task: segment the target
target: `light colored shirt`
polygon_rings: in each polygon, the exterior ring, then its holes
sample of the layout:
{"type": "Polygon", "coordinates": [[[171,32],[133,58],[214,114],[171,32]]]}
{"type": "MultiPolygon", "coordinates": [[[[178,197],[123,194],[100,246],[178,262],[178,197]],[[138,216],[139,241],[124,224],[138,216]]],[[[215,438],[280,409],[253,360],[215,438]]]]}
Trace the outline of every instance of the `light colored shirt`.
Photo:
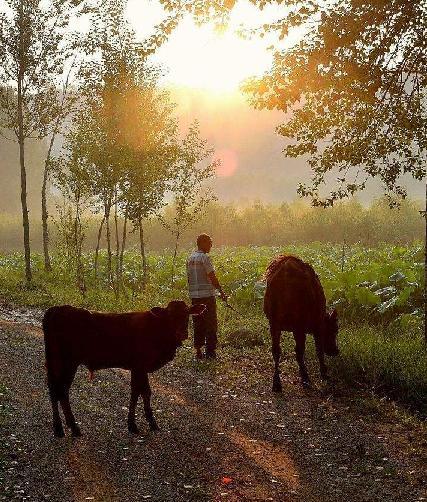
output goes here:
{"type": "Polygon", "coordinates": [[[210,297],[215,295],[215,289],[208,277],[208,274],[214,271],[213,265],[209,256],[201,251],[197,250],[191,254],[187,261],[187,275],[190,298],[203,298],[210,297]]]}

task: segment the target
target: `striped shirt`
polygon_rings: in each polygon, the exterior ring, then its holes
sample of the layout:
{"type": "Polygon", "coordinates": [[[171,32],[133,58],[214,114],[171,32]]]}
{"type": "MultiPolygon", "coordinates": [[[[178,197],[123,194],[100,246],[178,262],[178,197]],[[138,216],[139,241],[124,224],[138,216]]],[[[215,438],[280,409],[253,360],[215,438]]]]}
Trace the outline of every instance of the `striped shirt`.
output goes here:
{"type": "Polygon", "coordinates": [[[205,298],[215,296],[215,289],[208,277],[208,274],[214,271],[212,263],[209,256],[201,251],[197,250],[191,254],[187,261],[187,275],[190,298],[205,298]]]}

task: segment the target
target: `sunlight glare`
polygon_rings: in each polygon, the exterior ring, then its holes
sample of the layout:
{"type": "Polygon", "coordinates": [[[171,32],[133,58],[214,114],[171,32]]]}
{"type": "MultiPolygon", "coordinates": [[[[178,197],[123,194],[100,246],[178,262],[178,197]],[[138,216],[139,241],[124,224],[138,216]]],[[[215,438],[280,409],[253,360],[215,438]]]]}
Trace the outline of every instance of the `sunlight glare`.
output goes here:
{"type": "MultiPolygon", "coordinates": [[[[271,53],[266,50],[267,42],[259,39],[247,40],[240,37],[236,32],[243,21],[259,22],[259,11],[248,3],[240,2],[232,15],[228,29],[218,32],[212,24],[197,26],[189,16],[183,19],[168,41],[157,52],[154,61],[165,65],[169,70],[165,81],[174,85],[210,90],[214,93],[232,92],[238,89],[243,80],[254,75],[260,75],[270,66],[272,58],[271,53]]],[[[127,14],[136,31],[138,36],[142,38],[150,33],[149,26],[153,27],[157,23],[164,17],[156,2],[146,2],[138,0],[129,0],[127,14]]]]}

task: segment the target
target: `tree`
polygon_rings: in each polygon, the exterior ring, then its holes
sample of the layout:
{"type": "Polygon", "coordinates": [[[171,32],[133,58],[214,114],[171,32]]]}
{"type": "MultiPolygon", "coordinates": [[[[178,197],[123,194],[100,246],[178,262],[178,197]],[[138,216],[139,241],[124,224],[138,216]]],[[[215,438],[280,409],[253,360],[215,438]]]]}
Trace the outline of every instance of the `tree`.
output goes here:
{"type": "MultiPolygon", "coordinates": [[[[67,166],[79,165],[78,177],[80,182],[88,187],[93,197],[93,207],[95,211],[101,210],[103,215],[102,222],[106,229],[108,260],[108,282],[113,286],[112,265],[111,236],[110,215],[114,204],[115,188],[120,178],[120,166],[115,163],[116,152],[109,139],[105,121],[103,105],[98,106],[91,102],[84,105],[74,117],[71,128],[67,134],[63,151],[55,162],[64,168],[67,173],[67,166]]],[[[95,276],[97,271],[97,255],[95,261],[95,276]]]]}
{"type": "Polygon", "coordinates": [[[173,117],[174,106],[170,101],[169,94],[154,87],[144,87],[139,84],[134,90],[132,98],[134,118],[132,123],[137,126],[138,135],[133,134],[133,139],[130,143],[133,147],[128,151],[122,190],[126,206],[126,214],[133,224],[134,228],[139,230],[139,236],[143,275],[143,285],[147,283],[148,273],[148,267],[145,250],[144,231],[144,221],[151,216],[157,214],[165,202],[165,192],[172,177],[179,153],[177,120],[173,117]]]}
{"type": "MultiPolygon", "coordinates": [[[[99,241],[105,223],[108,259],[108,280],[117,294],[116,282],[113,277],[112,245],[110,219],[112,208],[116,208],[115,215],[116,243],[118,243],[117,211],[119,194],[118,190],[127,156],[126,132],[135,127],[128,115],[132,108],[132,103],[125,103],[125,97],[128,91],[130,75],[145,74],[145,61],[139,56],[133,33],[123,16],[125,2],[121,0],[110,0],[99,6],[92,19],[92,29],[87,36],[84,47],[86,54],[86,61],[81,67],[79,92],[82,98],[82,106],[74,123],[73,137],[71,143],[81,161],[85,163],[93,194],[97,199],[103,213],[95,259],[95,277],[97,273],[99,241]]],[[[118,261],[118,251],[116,246],[116,258],[118,261]]]]}
{"type": "MultiPolygon", "coordinates": [[[[253,103],[258,107],[276,108],[291,113],[289,119],[277,129],[280,134],[293,140],[294,144],[287,147],[284,152],[290,156],[308,155],[313,172],[312,185],[299,187],[300,194],[311,196],[315,204],[327,206],[364,188],[369,178],[379,178],[388,193],[403,197],[407,194],[399,179],[405,172],[420,180],[424,179],[427,147],[426,125],[427,113],[425,97],[427,77],[427,3],[398,0],[390,2],[381,1],[364,3],[354,0],[350,2],[340,0],[330,5],[318,2],[315,9],[309,10],[310,2],[299,2],[301,11],[305,8],[306,15],[301,14],[298,23],[305,23],[317,16],[318,20],[297,45],[285,51],[276,51],[273,67],[263,78],[249,82],[245,88],[253,94],[253,103]],[[337,175],[337,188],[322,194],[320,188],[330,181],[328,174],[337,175]]],[[[292,24],[292,18],[280,24],[282,32],[292,24]]]]}
{"type": "Polygon", "coordinates": [[[90,206],[92,195],[91,188],[87,177],[86,166],[76,154],[76,150],[68,149],[66,153],[59,159],[53,160],[51,164],[54,183],[61,193],[63,201],[62,205],[58,205],[58,222],[60,238],[64,245],[70,268],[75,271],[76,285],[84,297],[87,288],[86,286],[85,271],[83,261],[83,245],[85,237],[84,226],[82,219],[85,211],[90,206]]]}
{"type": "MultiPolygon", "coordinates": [[[[411,2],[402,0],[366,2],[340,0],[331,4],[300,2],[299,17],[289,18],[273,28],[285,33],[289,25],[317,21],[297,45],[286,51],[276,51],[273,67],[263,78],[251,82],[245,87],[253,96],[255,106],[291,111],[290,119],[277,129],[279,133],[295,141],[284,150],[287,156],[308,155],[313,174],[311,185],[299,185],[299,195],[311,197],[313,204],[326,207],[363,189],[370,178],[380,179],[392,205],[398,203],[398,199],[406,197],[406,191],[400,180],[405,173],[420,181],[425,180],[427,155],[427,1],[411,2]],[[331,178],[336,178],[336,187],[330,191],[331,178]]],[[[427,279],[427,250],[426,246],[425,275],[427,279]]],[[[427,214],[423,212],[426,219],[426,240],[427,236],[427,214]]]]}
{"type": "Polygon", "coordinates": [[[28,138],[42,139],[49,133],[60,111],[56,84],[64,69],[64,64],[69,54],[65,48],[64,33],[69,24],[71,16],[79,11],[81,0],[53,0],[46,2],[39,0],[6,0],[6,10],[0,13],[0,52],[2,56],[2,63],[0,67],[0,127],[6,137],[10,130],[19,144],[19,151],[21,182],[21,198],[26,279],[28,283],[32,280],[30,256],[30,233],[27,200],[27,179],[25,159],[25,143],[28,138]]]}
{"type": "MultiPolygon", "coordinates": [[[[252,96],[252,102],[256,107],[282,110],[287,113],[286,122],[277,128],[280,134],[293,140],[293,144],[285,148],[285,154],[293,157],[305,155],[313,172],[311,185],[299,185],[298,194],[311,197],[313,204],[326,207],[365,188],[368,179],[375,178],[382,182],[392,205],[407,194],[401,182],[402,175],[407,174],[420,181],[425,180],[427,153],[427,0],[414,1],[402,0],[363,2],[356,0],[337,0],[329,3],[319,0],[286,0],[279,2],[264,0],[251,0],[261,9],[270,4],[281,4],[281,14],[275,22],[265,24],[252,32],[279,38],[273,43],[274,59],[272,67],[262,78],[249,81],[244,87],[252,96]],[[296,28],[303,34],[298,43],[287,49],[281,48],[280,41],[296,28]]],[[[236,1],[204,2],[203,9],[198,1],[163,0],[163,4],[171,10],[190,11],[198,18],[214,17],[221,21],[233,7],[236,1]]],[[[425,259],[427,275],[427,246],[425,259]]]]}
{"type": "Polygon", "coordinates": [[[187,134],[182,141],[178,161],[174,167],[171,176],[170,191],[172,195],[174,208],[174,215],[171,221],[167,221],[162,217],[160,217],[163,224],[175,237],[175,241],[171,275],[172,284],[174,280],[176,258],[179,241],[183,231],[199,217],[208,203],[216,198],[209,190],[204,190],[204,183],[215,176],[215,171],[219,161],[205,162],[212,157],[213,149],[207,147],[207,142],[200,137],[199,126],[197,121],[191,125],[187,134]]]}
{"type": "Polygon", "coordinates": [[[49,144],[44,163],[43,176],[41,194],[41,201],[42,233],[43,245],[44,263],[45,271],[50,271],[52,270],[49,252],[49,238],[48,217],[49,217],[47,205],[47,188],[52,166],[53,148],[57,137],[62,131],[62,127],[66,118],[74,108],[78,100],[78,95],[70,91],[70,76],[74,68],[75,58],[69,68],[62,87],[61,94],[58,98],[60,101],[59,107],[51,129],[49,144]]]}
{"type": "MultiPolygon", "coordinates": [[[[278,19],[254,29],[245,31],[247,35],[278,37],[271,47],[274,53],[273,66],[263,77],[249,80],[243,88],[252,96],[252,102],[256,107],[283,110],[287,115],[286,122],[277,129],[280,134],[293,140],[294,144],[284,149],[287,156],[307,155],[314,173],[311,186],[300,186],[299,194],[312,196],[315,205],[327,206],[364,188],[369,178],[380,178],[387,192],[403,198],[406,194],[405,188],[398,183],[402,174],[408,173],[418,180],[424,180],[427,145],[427,109],[426,94],[427,72],[427,1],[410,2],[406,0],[363,2],[356,0],[337,0],[331,3],[320,0],[251,0],[261,10],[270,4],[281,4],[278,19]],[[329,180],[326,175],[338,171],[338,187],[323,197],[319,190],[329,180]],[[302,35],[299,41],[289,48],[282,48],[280,41],[287,37],[297,27],[302,35]]],[[[160,0],[167,10],[179,13],[191,12],[198,21],[227,22],[227,16],[236,4],[235,0],[201,2],[188,0],[160,0]]]]}
{"type": "Polygon", "coordinates": [[[147,277],[147,268],[143,230],[143,220],[158,211],[163,202],[167,179],[175,160],[177,149],[177,122],[173,115],[174,107],[167,92],[158,90],[159,70],[147,64],[146,56],[124,16],[125,1],[121,0],[108,0],[92,18],[93,30],[88,34],[85,46],[87,61],[82,65],[80,74],[82,83],[79,90],[82,97],[82,107],[76,115],[67,146],[85,167],[86,177],[95,199],[102,208],[103,216],[98,235],[98,242],[95,259],[95,275],[97,270],[99,242],[104,224],[106,230],[108,261],[108,279],[118,294],[126,235],[126,224],[129,219],[139,231],[143,270],[143,284],[147,277]],[[114,280],[110,219],[113,207],[116,239],[115,276],[114,280]],[[121,248],[119,243],[118,220],[119,210],[125,218],[121,248]]]}

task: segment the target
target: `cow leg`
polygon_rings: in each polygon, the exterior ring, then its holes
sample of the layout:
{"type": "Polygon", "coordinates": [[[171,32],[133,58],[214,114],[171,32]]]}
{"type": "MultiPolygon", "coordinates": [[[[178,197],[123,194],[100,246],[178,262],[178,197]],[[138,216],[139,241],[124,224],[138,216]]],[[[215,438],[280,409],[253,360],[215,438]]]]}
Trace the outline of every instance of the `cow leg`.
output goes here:
{"type": "Polygon", "coordinates": [[[55,386],[53,382],[49,382],[49,391],[52,408],[53,416],[53,429],[55,437],[64,437],[65,435],[60,415],[59,410],[59,401],[56,390],[55,391],[55,386]]]}
{"type": "Polygon", "coordinates": [[[141,384],[140,380],[138,380],[136,371],[132,369],[131,374],[131,392],[129,408],[128,415],[128,431],[134,434],[138,434],[139,430],[136,424],[135,417],[135,413],[137,404],[141,389],[141,384]]]}
{"type": "Polygon", "coordinates": [[[318,336],[314,336],[315,343],[317,356],[318,358],[320,369],[321,378],[325,380],[327,379],[327,368],[325,363],[324,352],[322,344],[320,339],[318,336]]]}
{"type": "Polygon", "coordinates": [[[75,418],[72,411],[69,399],[69,391],[75,375],[77,367],[69,369],[64,380],[64,385],[63,396],[61,396],[60,403],[64,414],[65,420],[67,425],[70,429],[73,437],[80,437],[81,433],[80,429],[76,422],[75,418]]]}
{"type": "Polygon", "coordinates": [[[294,332],[294,336],[296,344],[295,349],[297,362],[298,362],[300,374],[303,386],[308,386],[310,382],[307,369],[305,364],[304,357],[305,350],[306,334],[302,332],[294,332]]]}
{"type": "Polygon", "coordinates": [[[280,341],[281,335],[281,331],[270,324],[270,330],[272,341],[272,353],[274,361],[274,367],[273,384],[272,388],[273,392],[282,392],[282,387],[279,368],[281,353],[280,341]]]}
{"type": "Polygon", "coordinates": [[[145,416],[147,420],[151,430],[154,431],[159,430],[159,428],[153,414],[150,401],[151,397],[151,390],[147,373],[144,373],[143,377],[142,388],[142,393],[143,397],[144,407],[145,416]]]}
{"type": "Polygon", "coordinates": [[[72,411],[69,399],[69,391],[67,390],[66,396],[61,401],[61,405],[65,418],[66,424],[70,429],[73,437],[81,437],[81,431],[76,421],[72,411]]]}

